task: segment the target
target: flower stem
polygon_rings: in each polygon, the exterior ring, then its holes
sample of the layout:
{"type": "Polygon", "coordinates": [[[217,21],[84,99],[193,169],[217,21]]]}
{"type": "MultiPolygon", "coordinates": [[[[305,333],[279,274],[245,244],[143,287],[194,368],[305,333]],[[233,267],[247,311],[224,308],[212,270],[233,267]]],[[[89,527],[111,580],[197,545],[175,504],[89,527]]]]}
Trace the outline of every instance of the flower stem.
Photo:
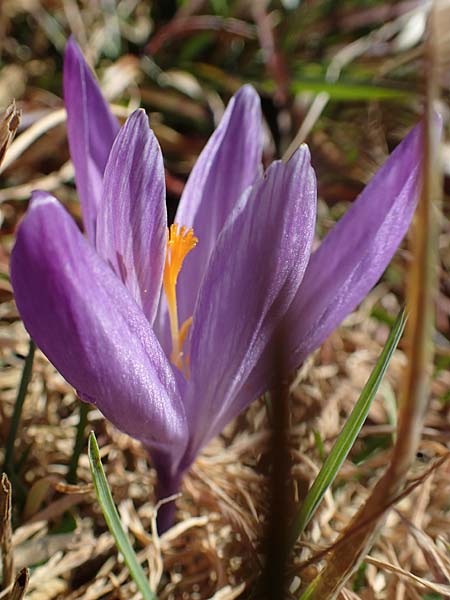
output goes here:
{"type": "Polygon", "coordinates": [[[180,491],[180,487],[182,475],[178,475],[174,477],[165,477],[164,474],[158,471],[157,499],[160,503],[157,514],[157,527],[159,535],[163,534],[166,531],[174,524],[176,507],[175,499],[164,501],[180,491]]]}

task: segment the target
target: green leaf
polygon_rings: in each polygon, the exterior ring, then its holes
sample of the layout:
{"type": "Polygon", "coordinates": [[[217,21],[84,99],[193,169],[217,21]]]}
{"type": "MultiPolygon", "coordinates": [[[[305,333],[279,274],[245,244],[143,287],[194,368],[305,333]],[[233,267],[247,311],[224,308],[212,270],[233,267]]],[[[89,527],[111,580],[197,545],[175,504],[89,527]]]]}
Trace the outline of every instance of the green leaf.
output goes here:
{"type": "Polygon", "coordinates": [[[16,398],[5,448],[4,469],[9,475],[14,470],[13,463],[14,447],[22,413],[23,406],[25,401],[29,383],[31,379],[35,350],[34,342],[30,339],[28,353],[24,363],[19,387],[16,398]]]}
{"type": "Polygon", "coordinates": [[[67,482],[70,484],[77,484],[77,470],[80,456],[82,452],[85,441],[85,431],[88,419],[89,405],[81,401],[79,409],[79,419],[73,451],[67,474],[67,482]]]}
{"type": "Polygon", "coordinates": [[[122,527],[119,515],[114,503],[110,489],[104,472],[99,453],[99,449],[94,432],[90,432],[88,447],[88,453],[91,471],[97,498],[101,507],[105,520],[119,550],[123,556],[131,575],[143,597],[144,600],[156,600],[156,596],[151,590],[146,576],[139,562],[128,538],[122,527]]]}
{"type": "Polygon", "coordinates": [[[318,450],[321,461],[325,460],[325,450],[323,440],[321,435],[320,432],[315,430],[313,433],[316,447],[317,451],[318,450]]]}
{"type": "Polygon", "coordinates": [[[368,412],[373,401],[403,332],[406,321],[404,309],[398,316],[393,326],[385,346],[360,396],[334,445],[312,485],[295,518],[292,527],[291,546],[298,538],[302,534],[318,507],[327,489],[333,482],[340,468],[351,449],[367,416],[368,412]]]}
{"type": "Polygon", "coordinates": [[[415,95],[410,90],[384,86],[380,86],[370,83],[348,82],[343,81],[331,82],[325,80],[303,79],[298,79],[291,84],[291,92],[295,94],[302,92],[310,92],[317,93],[326,92],[333,100],[352,101],[389,100],[406,98],[415,95]]]}

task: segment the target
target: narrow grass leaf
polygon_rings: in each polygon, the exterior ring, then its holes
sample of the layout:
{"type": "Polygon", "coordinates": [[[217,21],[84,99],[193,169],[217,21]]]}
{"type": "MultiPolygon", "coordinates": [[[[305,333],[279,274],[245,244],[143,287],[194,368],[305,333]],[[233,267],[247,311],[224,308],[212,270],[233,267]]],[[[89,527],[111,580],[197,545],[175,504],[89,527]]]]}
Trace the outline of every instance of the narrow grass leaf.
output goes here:
{"type": "Polygon", "coordinates": [[[28,388],[29,383],[31,379],[35,350],[35,343],[30,339],[28,353],[24,363],[21,379],[12,415],[7,439],[5,447],[4,469],[9,475],[14,469],[13,465],[14,455],[14,447],[23,407],[28,388]]]}
{"type": "Polygon", "coordinates": [[[351,449],[367,416],[368,412],[373,401],[403,332],[406,321],[405,313],[403,309],[395,321],[385,346],[360,396],[325,462],[313,483],[294,520],[292,528],[291,547],[305,529],[319,505],[326,491],[333,482],[340,468],[351,449]]]}
{"type": "Polygon", "coordinates": [[[317,80],[297,79],[291,86],[292,93],[310,92],[319,93],[326,92],[333,100],[350,101],[388,100],[403,99],[406,97],[411,97],[415,95],[411,90],[382,86],[373,85],[369,83],[337,82],[331,82],[324,80],[317,80]]]}
{"type": "Polygon", "coordinates": [[[79,460],[85,441],[85,431],[88,419],[89,405],[83,402],[80,402],[79,407],[79,422],[77,428],[76,437],[70,464],[68,469],[67,478],[67,482],[70,484],[77,484],[77,471],[79,460]]]}
{"type": "Polygon", "coordinates": [[[104,517],[110,531],[114,538],[117,547],[123,556],[132,577],[141,593],[144,600],[156,600],[156,596],[151,590],[146,576],[139,562],[128,538],[122,527],[117,509],[116,509],[100,458],[99,449],[94,433],[92,431],[89,436],[88,451],[90,466],[97,498],[101,507],[104,517]]]}

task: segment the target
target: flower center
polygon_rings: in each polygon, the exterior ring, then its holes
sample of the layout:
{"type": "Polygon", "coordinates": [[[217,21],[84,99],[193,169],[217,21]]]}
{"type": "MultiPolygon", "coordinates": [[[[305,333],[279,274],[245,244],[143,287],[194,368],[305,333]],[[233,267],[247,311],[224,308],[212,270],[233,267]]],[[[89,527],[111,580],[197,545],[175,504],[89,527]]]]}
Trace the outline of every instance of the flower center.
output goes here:
{"type": "Polygon", "coordinates": [[[189,252],[197,245],[198,239],[194,236],[194,232],[192,228],[188,229],[184,226],[179,229],[178,224],[172,224],[169,229],[165,263],[163,277],[163,285],[167,300],[169,314],[172,344],[171,362],[181,370],[183,370],[183,355],[182,350],[189,328],[192,323],[192,317],[189,318],[179,327],[176,291],[177,280],[183,264],[184,260],[189,252]]]}

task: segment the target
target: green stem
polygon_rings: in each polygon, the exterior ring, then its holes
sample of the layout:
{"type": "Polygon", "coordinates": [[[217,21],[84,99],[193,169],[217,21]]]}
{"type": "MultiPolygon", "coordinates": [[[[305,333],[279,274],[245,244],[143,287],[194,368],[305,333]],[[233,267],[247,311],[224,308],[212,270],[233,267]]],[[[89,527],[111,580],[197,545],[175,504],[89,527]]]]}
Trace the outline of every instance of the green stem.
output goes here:
{"type": "Polygon", "coordinates": [[[80,456],[84,446],[85,440],[85,431],[87,423],[87,419],[89,410],[89,405],[81,401],[79,412],[79,421],[72,455],[67,474],[67,482],[70,484],[77,484],[77,470],[80,456]]]}
{"type": "Polygon", "coordinates": [[[28,386],[31,378],[35,349],[35,343],[30,339],[29,346],[29,350],[24,365],[21,379],[11,419],[10,427],[5,449],[4,469],[7,473],[13,470],[14,445],[22,413],[23,406],[27,392],[28,386]]]}

